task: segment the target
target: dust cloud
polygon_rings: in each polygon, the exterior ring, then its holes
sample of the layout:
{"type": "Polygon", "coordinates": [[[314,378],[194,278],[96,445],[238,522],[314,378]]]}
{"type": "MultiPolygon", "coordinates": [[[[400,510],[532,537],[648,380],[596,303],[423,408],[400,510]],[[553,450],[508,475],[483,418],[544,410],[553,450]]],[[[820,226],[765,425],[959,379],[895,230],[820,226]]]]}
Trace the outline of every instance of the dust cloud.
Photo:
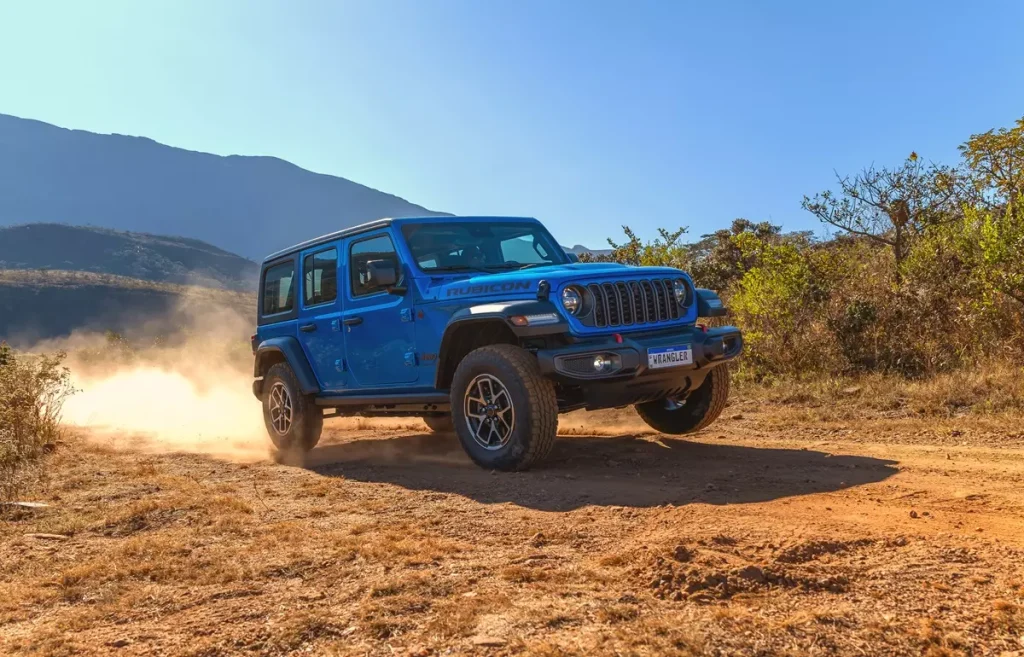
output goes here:
{"type": "Polygon", "coordinates": [[[270,458],[272,448],[263,426],[261,405],[251,392],[252,358],[247,335],[252,331],[252,321],[236,312],[185,298],[167,317],[140,319],[140,339],[106,334],[80,334],[35,345],[33,351],[65,350],[76,393],[64,405],[64,421],[81,429],[88,438],[116,448],[147,452],[193,452],[239,461],[256,461],[270,458]]]}
{"type": "MultiPolygon", "coordinates": [[[[124,336],[96,333],[76,333],[66,338],[36,343],[30,350],[40,352],[65,351],[76,392],[64,405],[64,422],[78,429],[88,439],[116,449],[148,453],[196,453],[239,462],[254,462],[274,459],[274,451],[263,424],[261,404],[251,392],[253,361],[248,337],[253,329],[253,321],[237,311],[187,296],[165,317],[140,319],[137,333],[124,336]]],[[[652,433],[633,412],[606,411],[598,418],[582,411],[562,417],[560,435],[642,435],[652,433]]],[[[342,418],[326,423],[324,443],[344,441],[353,434],[426,433],[426,428],[417,418],[342,418]]],[[[392,447],[379,443],[375,457],[381,460],[408,459],[411,454],[391,454],[392,447]]],[[[366,457],[357,445],[348,445],[349,458],[366,457]]],[[[331,457],[344,459],[345,455],[334,453],[331,457]]]]}

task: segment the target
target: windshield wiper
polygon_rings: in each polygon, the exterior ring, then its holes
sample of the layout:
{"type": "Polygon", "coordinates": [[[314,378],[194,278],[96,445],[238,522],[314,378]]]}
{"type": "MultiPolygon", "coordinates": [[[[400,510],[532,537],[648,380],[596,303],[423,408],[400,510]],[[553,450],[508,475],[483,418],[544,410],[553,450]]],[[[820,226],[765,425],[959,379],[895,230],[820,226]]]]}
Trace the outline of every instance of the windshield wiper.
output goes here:
{"type": "Polygon", "coordinates": [[[440,272],[469,272],[473,271],[485,273],[494,273],[495,270],[489,269],[481,266],[461,265],[452,265],[446,266],[433,267],[423,270],[429,273],[440,272]]]}
{"type": "Polygon", "coordinates": [[[500,265],[455,265],[434,267],[424,270],[431,273],[438,272],[476,271],[486,273],[494,273],[523,270],[536,267],[552,265],[558,263],[541,262],[543,263],[530,263],[526,264],[516,263],[504,263],[500,265]]]}
{"type": "Polygon", "coordinates": [[[519,266],[518,268],[521,270],[538,267],[546,266],[550,266],[558,264],[562,264],[563,263],[543,262],[538,263],[531,263],[519,266]]]}

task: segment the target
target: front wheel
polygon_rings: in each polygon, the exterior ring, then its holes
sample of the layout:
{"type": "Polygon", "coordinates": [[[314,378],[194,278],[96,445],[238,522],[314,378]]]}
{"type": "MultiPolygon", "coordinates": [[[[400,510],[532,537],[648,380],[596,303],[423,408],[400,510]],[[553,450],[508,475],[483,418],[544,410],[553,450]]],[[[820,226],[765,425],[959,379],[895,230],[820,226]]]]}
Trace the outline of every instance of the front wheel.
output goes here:
{"type": "Polygon", "coordinates": [[[311,450],[320,439],[323,425],[323,413],[313,402],[309,396],[303,394],[295,374],[287,363],[277,363],[270,368],[263,380],[263,413],[266,429],[274,445],[281,452],[303,452],[311,450]]]}
{"type": "Polygon", "coordinates": [[[470,458],[481,467],[503,471],[524,470],[547,456],[552,449],[557,431],[558,410],[556,394],[552,382],[542,376],[534,356],[518,346],[503,344],[483,347],[470,352],[460,363],[455,373],[451,389],[452,417],[457,435],[470,458]]]}
{"type": "Polygon", "coordinates": [[[640,417],[652,428],[662,433],[675,435],[691,433],[705,428],[718,418],[724,409],[729,393],[729,370],[724,364],[710,370],[702,384],[682,399],[670,398],[635,405],[635,408],[640,417]]]}

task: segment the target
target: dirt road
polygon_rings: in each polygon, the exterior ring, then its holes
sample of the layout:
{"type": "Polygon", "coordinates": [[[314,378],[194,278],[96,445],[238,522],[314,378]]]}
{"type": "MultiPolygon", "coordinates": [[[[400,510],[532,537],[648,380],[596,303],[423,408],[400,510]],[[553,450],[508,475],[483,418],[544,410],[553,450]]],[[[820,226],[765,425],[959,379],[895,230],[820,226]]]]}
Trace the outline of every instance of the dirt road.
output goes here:
{"type": "Polygon", "coordinates": [[[19,511],[0,527],[0,654],[256,654],[399,655],[980,654],[1024,654],[1024,434],[1014,420],[809,422],[746,410],[687,440],[651,435],[629,415],[569,416],[550,465],[529,473],[495,474],[472,467],[452,437],[424,434],[414,422],[399,430],[365,428],[332,431],[302,467],[272,463],[258,450],[230,461],[207,455],[154,453],[143,444],[130,449],[78,438],[57,450],[48,487],[37,496],[51,508],[19,511]]]}

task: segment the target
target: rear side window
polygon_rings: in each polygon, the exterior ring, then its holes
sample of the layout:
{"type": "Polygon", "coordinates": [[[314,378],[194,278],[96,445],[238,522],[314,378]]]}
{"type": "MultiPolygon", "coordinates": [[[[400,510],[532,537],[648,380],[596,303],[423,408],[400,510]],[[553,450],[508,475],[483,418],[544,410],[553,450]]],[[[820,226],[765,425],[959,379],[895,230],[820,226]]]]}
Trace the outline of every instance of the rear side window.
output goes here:
{"type": "Polygon", "coordinates": [[[304,258],[303,272],[304,280],[304,301],[307,306],[331,302],[337,298],[337,249],[332,249],[309,255],[304,258]]]}
{"type": "Polygon", "coordinates": [[[367,268],[367,263],[373,261],[383,261],[398,270],[398,260],[395,248],[389,235],[384,234],[353,243],[350,248],[349,264],[352,296],[363,296],[383,291],[386,287],[372,284],[368,281],[367,268]]]}
{"type": "Polygon", "coordinates": [[[290,261],[268,268],[264,274],[263,293],[263,303],[262,314],[267,316],[291,311],[294,307],[294,263],[290,261]]]}

